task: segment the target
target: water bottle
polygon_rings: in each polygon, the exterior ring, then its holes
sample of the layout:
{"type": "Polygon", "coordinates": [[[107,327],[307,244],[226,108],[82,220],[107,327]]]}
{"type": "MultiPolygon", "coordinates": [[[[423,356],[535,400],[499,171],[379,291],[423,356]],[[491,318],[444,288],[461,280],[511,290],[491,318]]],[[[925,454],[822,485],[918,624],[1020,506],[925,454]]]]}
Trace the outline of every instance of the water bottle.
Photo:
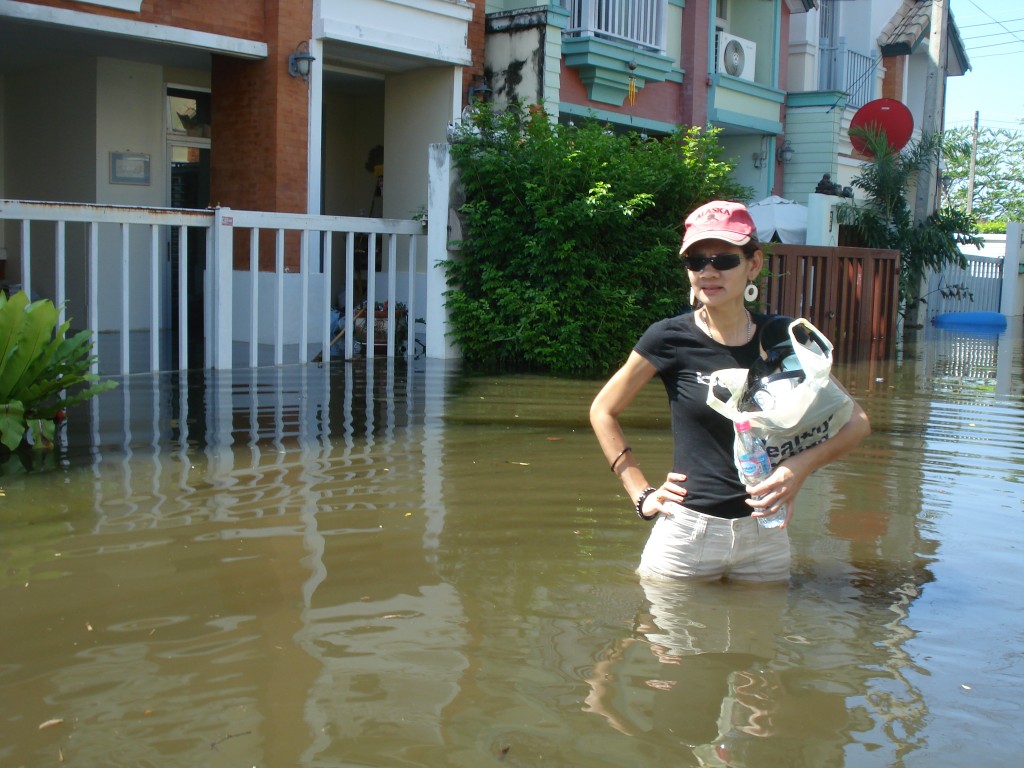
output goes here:
{"type": "MultiPolygon", "coordinates": [[[[736,422],[736,430],[742,446],[740,457],[740,467],[743,480],[749,485],[755,485],[768,477],[772,472],[771,463],[764,442],[753,433],[748,421],[736,422]]],[[[786,520],[787,510],[784,504],[776,513],[767,516],[755,518],[763,528],[775,528],[781,526],[786,520]]]]}

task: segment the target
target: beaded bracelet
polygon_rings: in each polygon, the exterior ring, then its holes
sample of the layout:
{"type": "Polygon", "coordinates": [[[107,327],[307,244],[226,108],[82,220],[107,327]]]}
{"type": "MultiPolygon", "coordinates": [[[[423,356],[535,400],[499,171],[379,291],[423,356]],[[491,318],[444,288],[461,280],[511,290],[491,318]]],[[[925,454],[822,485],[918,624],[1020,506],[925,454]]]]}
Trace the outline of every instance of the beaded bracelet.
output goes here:
{"type": "Polygon", "coordinates": [[[655,492],[657,489],[653,487],[647,487],[640,495],[636,503],[636,513],[642,520],[649,521],[655,519],[658,515],[657,511],[648,516],[643,513],[643,505],[646,499],[650,494],[655,492]]]}
{"type": "Polygon", "coordinates": [[[623,450],[619,452],[611,464],[610,471],[614,473],[615,472],[615,468],[619,462],[627,452],[631,452],[631,447],[627,445],[623,450]]]}

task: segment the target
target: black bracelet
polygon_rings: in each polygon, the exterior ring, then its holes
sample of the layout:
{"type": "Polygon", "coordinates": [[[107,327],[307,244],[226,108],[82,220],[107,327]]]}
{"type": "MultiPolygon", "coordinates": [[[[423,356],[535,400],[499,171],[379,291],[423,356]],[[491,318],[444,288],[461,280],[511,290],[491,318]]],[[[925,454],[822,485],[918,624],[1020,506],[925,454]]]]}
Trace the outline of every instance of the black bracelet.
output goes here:
{"type": "Polygon", "coordinates": [[[631,452],[631,447],[627,445],[622,451],[620,451],[611,464],[610,471],[614,473],[615,468],[618,463],[623,457],[627,452],[631,452]]]}
{"type": "Polygon", "coordinates": [[[647,487],[640,495],[636,503],[636,514],[642,519],[649,522],[658,516],[657,510],[655,513],[648,516],[643,513],[643,505],[646,499],[650,494],[654,493],[657,489],[653,487],[647,487]]]}

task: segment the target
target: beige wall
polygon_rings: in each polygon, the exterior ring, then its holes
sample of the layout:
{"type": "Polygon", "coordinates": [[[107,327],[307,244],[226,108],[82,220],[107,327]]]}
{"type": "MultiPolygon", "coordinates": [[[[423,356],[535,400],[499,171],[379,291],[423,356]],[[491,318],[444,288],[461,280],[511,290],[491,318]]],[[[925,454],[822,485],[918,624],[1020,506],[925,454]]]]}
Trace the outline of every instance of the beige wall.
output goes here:
{"type": "MultiPolygon", "coordinates": [[[[6,75],[3,130],[3,194],[15,199],[146,206],[166,206],[169,191],[164,110],[164,78],[161,66],[106,59],[83,59],[67,65],[6,75]],[[150,181],[143,185],[110,184],[109,168],[111,151],[146,153],[150,156],[150,181]]],[[[120,234],[114,227],[103,227],[100,234],[98,305],[100,330],[117,327],[121,317],[114,312],[122,292],[120,234]]],[[[81,225],[68,225],[66,232],[68,311],[76,328],[85,320],[86,308],[85,230],[81,225]]],[[[56,227],[39,223],[33,226],[33,298],[55,298],[53,247],[56,227]]],[[[148,287],[151,266],[148,257],[149,233],[142,228],[132,232],[128,293],[144,296],[132,286],[148,287]]],[[[148,326],[150,306],[144,302],[130,303],[130,328],[148,326]]],[[[18,244],[8,237],[13,262],[18,244]]],[[[16,274],[20,266],[12,262],[10,271],[16,274]]]]}
{"type": "Polygon", "coordinates": [[[67,65],[39,68],[7,75],[5,122],[5,195],[15,199],[81,202],[95,202],[95,185],[94,149],[96,138],[95,61],[87,60],[67,65]]]}
{"type": "MultiPolygon", "coordinates": [[[[359,91],[333,89],[325,92],[323,115],[323,179],[323,213],[330,215],[355,216],[370,215],[376,177],[365,167],[371,150],[376,146],[384,144],[384,86],[381,80],[379,88],[359,91]]],[[[374,216],[381,216],[381,209],[373,210],[374,216]]]]}
{"type": "MultiPolygon", "coordinates": [[[[5,123],[6,77],[0,74],[0,199],[6,198],[5,188],[5,139],[5,123]]],[[[0,226],[0,275],[6,275],[6,261],[9,255],[6,234],[7,226],[0,226]]]]}
{"type": "MultiPolygon", "coordinates": [[[[95,200],[100,203],[140,206],[164,206],[168,203],[169,189],[164,108],[165,92],[162,66],[109,59],[98,59],[96,76],[96,142],[91,154],[95,159],[95,200]],[[150,182],[144,185],[110,184],[110,152],[144,153],[150,155],[150,182]]],[[[120,315],[114,310],[121,305],[122,278],[119,233],[108,228],[101,230],[98,295],[99,323],[101,329],[119,327],[120,315]]],[[[145,227],[132,228],[128,282],[130,295],[148,295],[151,265],[148,257],[149,234],[145,227]]],[[[150,309],[148,302],[129,302],[129,328],[148,328],[150,309]]]]}
{"type": "Polygon", "coordinates": [[[428,173],[428,151],[430,143],[446,143],[446,125],[461,112],[456,110],[455,99],[460,90],[461,80],[461,67],[437,67],[389,76],[386,81],[385,98],[385,165],[404,169],[400,185],[389,184],[385,173],[384,215],[389,218],[407,219],[426,209],[427,201],[428,173]]]}
{"type": "MultiPolygon", "coordinates": [[[[6,77],[0,73],[0,199],[7,197],[5,193],[5,153],[4,149],[5,145],[5,115],[6,93],[6,77]]],[[[2,239],[0,239],[0,247],[2,247],[2,239]]],[[[0,238],[2,238],[2,233],[0,233],[0,238]]]]}
{"type": "MultiPolygon", "coordinates": [[[[87,60],[69,65],[37,68],[5,76],[3,135],[0,152],[5,157],[2,164],[4,197],[14,199],[95,203],[93,148],[96,134],[95,62],[87,60]]],[[[49,254],[48,258],[33,256],[31,299],[48,298],[56,300],[54,248],[56,233],[54,225],[35,223],[31,230],[33,254],[49,254]]],[[[77,259],[68,259],[68,314],[79,328],[85,315],[84,229],[69,227],[66,234],[68,252],[79,254],[77,259]]],[[[7,249],[6,277],[13,282],[21,283],[21,238],[16,223],[7,223],[2,246],[7,249]]]]}
{"type": "Polygon", "coordinates": [[[110,59],[100,59],[97,63],[96,125],[97,135],[95,150],[96,166],[96,201],[103,203],[148,206],[162,206],[168,203],[168,186],[166,154],[166,134],[164,108],[165,92],[162,67],[110,59]],[[109,170],[110,152],[138,152],[150,155],[150,182],[146,185],[111,184],[109,170]]]}

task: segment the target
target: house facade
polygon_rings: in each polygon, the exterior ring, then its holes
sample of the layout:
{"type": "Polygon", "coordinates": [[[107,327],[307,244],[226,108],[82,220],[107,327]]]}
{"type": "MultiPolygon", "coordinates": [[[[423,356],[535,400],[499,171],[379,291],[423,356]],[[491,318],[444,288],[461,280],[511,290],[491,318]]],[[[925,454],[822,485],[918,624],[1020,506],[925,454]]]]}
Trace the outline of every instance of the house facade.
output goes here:
{"type": "MultiPolygon", "coordinates": [[[[235,0],[230,3],[198,3],[175,0],[0,0],[0,199],[196,209],[212,207],[336,216],[410,219],[427,208],[429,145],[446,140],[446,126],[461,113],[474,74],[483,73],[483,11],[469,3],[444,0],[235,0]]],[[[201,237],[188,245],[189,307],[203,306],[205,243],[201,237]]],[[[112,279],[100,284],[99,330],[115,329],[121,320],[112,279]]],[[[16,263],[22,235],[14,225],[0,226],[0,263],[11,258],[7,277],[20,280],[16,263]]],[[[177,248],[171,232],[165,245],[169,264],[156,279],[165,284],[169,307],[178,301],[177,248]]],[[[68,302],[73,316],[85,316],[85,274],[69,274],[68,302]]],[[[101,242],[101,274],[120,270],[116,242],[101,242]]],[[[299,270],[298,237],[287,236],[284,268],[291,276],[299,270]]],[[[132,282],[144,287],[153,280],[152,267],[135,267],[137,247],[132,243],[132,282]]],[[[133,329],[146,323],[147,307],[132,306],[127,324],[133,329]]],[[[52,296],[53,275],[41,274],[32,283],[40,294],[52,296]]],[[[274,270],[275,254],[272,246],[260,250],[259,270],[274,270]]],[[[328,295],[337,296],[346,275],[336,268],[328,295]]],[[[235,270],[249,269],[244,249],[235,248],[235,270]]],[[[177,318],[167,310],[164,320],[173,325],[177,318]]],[[[72,259],[68,270],[85,269],[72,259]]],[[[33,271],[53,269],[34,262],[33,271]]]]}
{"type": "MultiPolygon", "coordinates": [[[[968,66],[951,18],[936,26],[931,0],[683,0],[490,0],[484,4],[445,0],[234,0],[230,3],[187,3],[180,0],[0,0],[0,199],[187,209],[217,208],[373,219],[409,220],[429,212],[432,225],[449,206],[427,199],[449,194],[439,177],[437,151],[468,102],[483,98],[499,109],[513,100],[543,104],[562,123],[594,116],[614,128],[664,136],[680,125],[712,126],[753,200],[775,193],[803,202],[824,173],[848,185],[861,161],[849,146],[848,125],[858,106],[882,95],[899,100],[913,112],[918,129],[942,102],[941,86],[933,93],[921,88],[933,72],[935,26],[939,29],[947,75],[960,74],[968,66]]],[[[145,301],[124,310],[117,294],[159,283],[165,294],[162,323],[210,330],[210,276],[203,273],[209,242],[198,235],[182,249],[168,229],[164,261],[135,258],[135,242],[125,249],[105,233],[100,236],[97,330],[143,328],[150,315],[145,301]],[[171,309],[183,301],[197,317],[183,321],[171,309]]],[[[283,237],[283,256],[266,233],[252,235],[263,247],[250,249],[239,239],[232,256],[235,274],[280,272],[277,304],[305,303],[298,232],[283,237]]],[[[447,256],[444,226],[432,226],[428,246],[420,250],[397,299],[424,292],[434,341],[427,354],[446,354],[442,289],[430,288],[432,266],[447,256]]],[[[23,232],[10,222],[0,226],[0,268],[15,282],[23,232]]],[[[85,317],[87,275],[79,261],[68,261],[67,295],[71,315],[85,317]]],[[[349,267],[340,262],[318,291],[339,307],[349,267]]],[[[36,261],[32,287],[44,296],[57,277],[36,261]]],[[[244,307],[248,280],[235,292],[244,307]]],[[[67,234],[69,252],[81,235],[67,234]]],[[[34,248],[52,235],[34,236],[34,248]]]]}
{"type": "Polygon", "coordinates": [[[712,0],[703,3],[678,0],[559,0],[546,5],[520,0],[491,0],[487,3],[485,76],[497,108],[514,99],[530,103],[543,101],[548,111],[563,122],[593,116],[619,129],[664,136],[680,125],[706,125],[719,129],[725,156],[735,163],[737,181],[752,188],[756,200],[780,188],[784,162],[779,152],[783,145],[787,70],[780,65],[788,47],[789,17],[806,14],[813,0],[712,0]]]}
{"type": "MultiPolygon", "coordinates": [[[[903,104],[902,115],[911,126],[910,138],[943,131],[946,77],[964,75],[970,66],[947,1],[916,0],[817,0],[817,7],[806,14],[789,18],[788,87],[786,98],[787,134],[796,149],[780,193],[785,197],[805,203],[825,173],[840,187],[850,186],[864,158],[858,155],[851,143],[848,129],[859,109],[874,100],[887,99],[903,104]]],[[[937,175],[929,179],[929,204],[934,205],[937,175]]]]}

